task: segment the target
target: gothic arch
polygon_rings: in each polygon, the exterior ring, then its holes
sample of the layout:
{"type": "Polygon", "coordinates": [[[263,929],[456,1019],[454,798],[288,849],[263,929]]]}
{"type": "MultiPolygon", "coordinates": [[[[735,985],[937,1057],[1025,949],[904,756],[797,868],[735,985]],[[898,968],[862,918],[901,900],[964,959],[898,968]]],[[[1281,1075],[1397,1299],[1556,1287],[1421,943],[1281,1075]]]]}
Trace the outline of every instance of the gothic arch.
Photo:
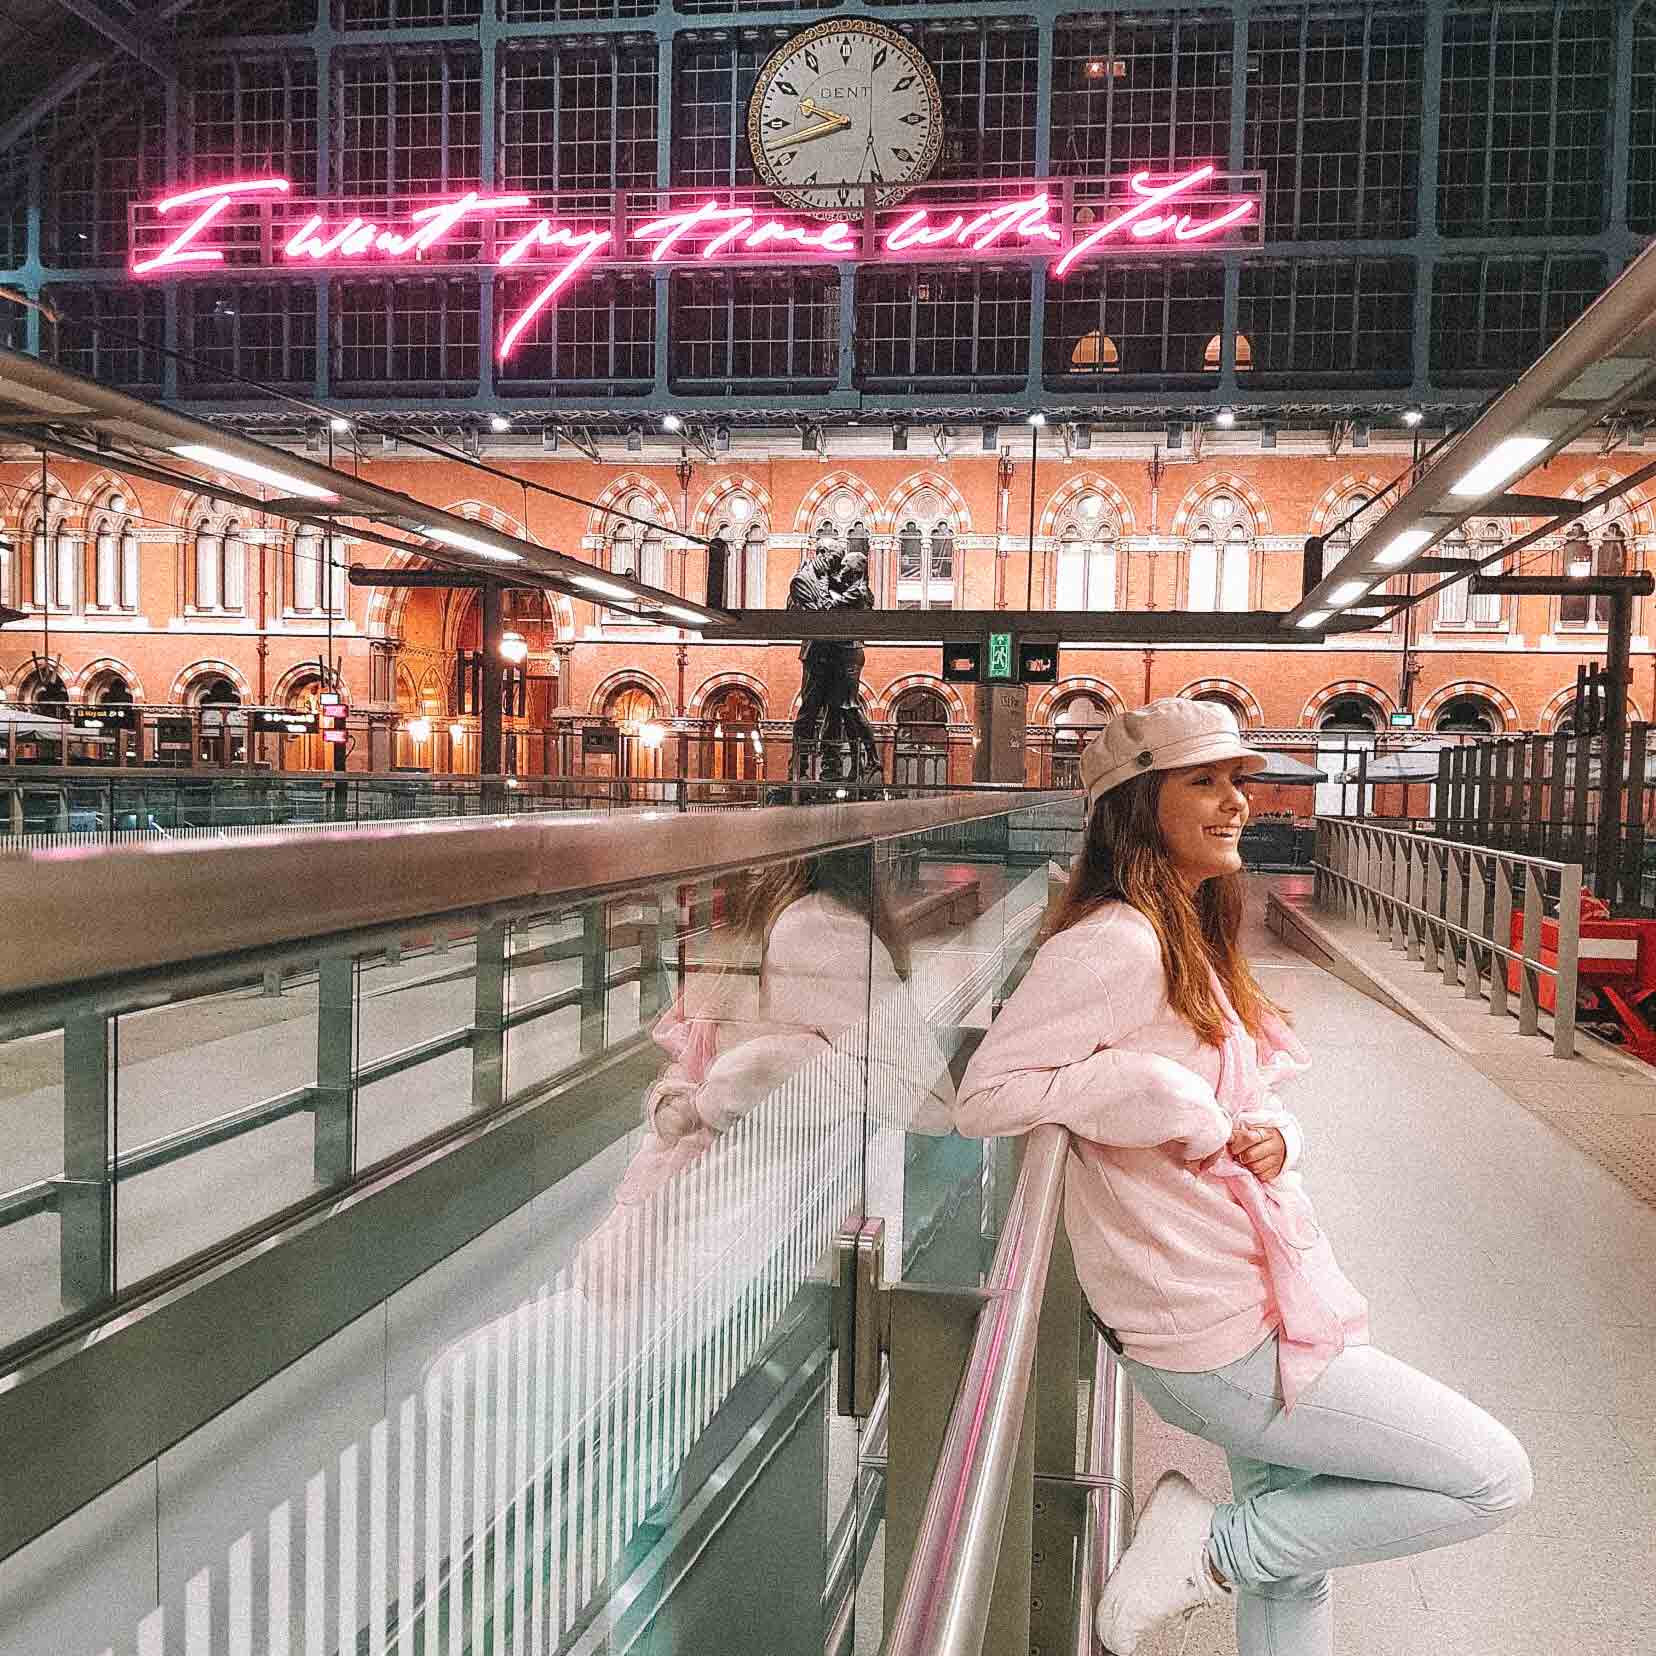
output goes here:
{"type": "Polygon", "coordinates": [[[9,683],[11,698],[15,704],[22,690],[43,664],[53,672],[68,692],[72,675],[66,668],[65,661],[61,653],[55,653],[45,659],[34,654],[22,660],[11,669],[9,683]]]}
{"type": "Polygon", "coordinates": [[[1115,517],[1120,535],[1125,536],[1135,533],[1135,524],[1131,507],[1121,490],[1113,483],[1099,474],[1089,472],[1066,480],[1051,496],[1039,520],[1038,536],[1049,538],[1055,533],[1059,519],[1075,501],[1086,495],[1096,494],[1102,497],[1115,517]]]}
{"type": "Polygon", "coordinates": [[[213,659],[203,659],[190,664],[181,670],[175,678],[168,696],[169,703],[179,705],[186,703],[190,688],[203,678],[221,676],[229,680],[236,688],[244,703],[252,702],[254,690],[245,675],[229,662],[213,659]]]}
{"type": "Polygon", "coordinates": [[[1308,530],[1309,534],[1322,535],[1336,520],[1336,510],[1353,494],[1361,490],[1371,501],[1383,493],[1389,485],[1374,476],[1350,472],[1324,492],[1312,510],[1308,530]]]}
{"type": "Polygon", "coordinates": [[[1246,728],[1259,728],[1264,726],[1265,720],[1262,706],[1252,692],[1239,682],[1226,677],[1208,677],[1193,681],[1178,691],[1179,696],[1193,699],[1208,693],[1224,696],[1240,705],[1244,711],[1246,728]]]}
{"type": "Polygon", "coordinates": [[[1190,520],[1208,499],[1222,492],[1232,494],[1244,503],[1252,517],[1254,537],[1273,533],[1269,511],[1263,498],[1255,487],[1234,473],[1214,473],[1192,486],[1183,497],[1170,523],[1169,534],[1176,536],[1185,534],[1190,520]]]}
{"type": "Polygon", "coordinates": [[[628,472],[607,486],[599,495],[587,522],[587,535],[602,541],[612,532],[611,509],[621,509],[622,503],[629,495],[641,494],[649,498],[656,512],[658,526],[665,532],[676,532],[678,528],[677,514],[668,496],[657,483],[640,472],[628,472]]]}
{"type": "MultiPolygon", "coordinates": [[[[1624,511],[1628,513],[1621,525],[1628,538],[1656,533],[1656,513],[1652,509],[1649,498],[1642,489],[1633,488],[1626,491],[1618,502],[1610,504],[1605,510],[1612,517],[1624,511]]],[[[1560,492],[1563,499],[1586,500],[1621,479],[1622,474],[1610,468],[1599,466],[1586,471],[1560,492]]]]}
{"type": "Polygon", "coordinates": [[[907,691],[918,688],[927,690],[942,698],[949,710],[950,724],[971,724],[971,716],[956,686],[943,680],[936,675],[922,672],[916,672],[899,676],[890,682],[879,696],[873,699],[874,719],[886,722],[893,717],[896,701],[907,691]]]}
{"type": "Polygon", "coordinates": [[[606,704],[616,692],[628,688],[639,688],[653,697],[663,719],[673,718],[674,701],[663,683],[652,675],[638,668],[624,668],[609,674],[594,687],[589,702],[589,711],[594,715],[601,715],[606,704]]]}
{"type": "Polygon", "coordinates": [[[769,490],[746,474],[734,474],[717,479],[706,491],[692,514],[690,532],[702,536],[709,535],[724,502],[733,495],[742,494],[752,500],[756,514],[774,528],[774,505],[769,490]]]}
{"type": "Polygon", "coordinates": [[[1474,696],[1493,705],[1501,715],[1505,728],[1502,734],[1509,734],[1522,729],[1522,721],[1516,706],[1506,693],[1485,681],[1459,680],[1431,692],[1422,704],[1417,715],[1417,726],[1428,727],[1436,715],[1449,700],[1462,695],[1474,696]]]}
{"type": "Polygon", "coordinates": [[[937,493],[945,502],[954,520],[952,527],[956,535],[971,532],[971,519],[969,509],[962,493],[950,480],[933,471],[921,471],[902,480],[891,493],[875,527],[879,532],[893,534],[904,509],[913,498],[928,488],[937,493]]]}
{"type": "MultiPolygon", "coordinates": [[[[31,483],[19,487],[16,493],[17,528],[21,534],[26,533],[33,527],[32,519],[40,510],[41,487],[38,472],[31,483]]],[[[55,473],[48,471],[45,487],[47,500],[55,505],[64,519],[68,519],[77,503],[75,495],[55,473]]]]}
{"type": "Polygon", "coordinates": [[[116,493],[124,495],[128,502],[127,515],[141,515],[136,512],[136,490],[131,481],[108,469],[100,469],[78,490],[74,498],[82,508],[83,516],[89,517],[95,509],[99,509],[103,497],[116,493]]]}
{"type": "Polygon", "coordinates": [[[1394,697],[1370,681],[1342,680],[1329,684],[1318,691],[1307,701],[1300,717],[1301,728],[1315,729],[1317,719],[1324,707],[1337,697],[1344,695],[1360,695],[1374,702],[1388,718],[1397,708],[1394,697]]]}
{"type": "Polygon", "coordinates": [[[761,719],[768,718],[768,695],[764,683],[752,674],[733,670],[714,674],[704,681],[691,697],[687,711],[689,717],[701,718],[708,701],[720,691],[731,686],[743,688],[753,694],[759,705],[761,719]]]}
{"type": "Polygon", "coordinates": [[[319,679],[318,662],[314,661],[300,662],[290,667],[279,676],[270,692],[271,706],[285,706],[290,695],[307,681],[319,679]]]}
{"type": "Polygon", "coordinates": [[[81,701],[92,683],[101,675],[107,672],[117,674],[126,682],[135,703],[143,704],[147,701],[139,675],[126,661],[110,656],[101,656],[86,663],[78,672],[66,677],[64,681],[71,700],[81,701]]]}
{"type": "Polygon", "coordinates": [[[872,533],[879,531],[881,508],[878,497],[862,478],[848,471],[840,470],[821,478],[807,490],[796,511],[794,522],[794,533],[807,537],[813,532],[819,510],[828,497],[840,489],[848,489],[863,502],[863,519],[872,533]]]}
{"type": "MultiPolygon", "coordinates": [[[[367,589],[369,594],[365,622],[367,636],[373,638],[393,638],[399,636],[407,606],[417,589],[376,587],[367,589]]],[[[558,641],[573,640],[576,634],[573,606],[569,597],[561,593],[547,592],[556,620],[558,641]]],[[[429,567],[429,560],[417,552],[392,552],[374,567],[390,571],[429,567]]],[[[504,514],[495,513],[505,521],[490,524],[505,533],[521,533],[504,514]]],[[[473,521],[491,521],[474,517],[473,521]]]]}
{"type": "Polygon", "coordinates": [[[1054,711],[1060,704],[1078,692],[1085,692],[1104,704],[1109,711],[1111,719],[1118,718],[1127,710],[1121,698],[1110,685],[1101,679],[1088,675],[1078,675],[1065,678],[1045,690],[1029,714],[1028,721],[1029,725],[1047,725],[1052,722],[1054,711]]]}
{"type": "MultiPolygon", "coordinates": [[[[1542,706],[1537,717],[1536,728],[1546,734],[1553,734],[1556,730],[1558,721],[1575,700],[1576,693],[1574,684],[1570,683],[1556,691],[1542,706]]],[[[1642,721],[1644,716],[1631,693],[1628,698],[1628,710],[1630,718],[1635,721],[1642,721]]]]}

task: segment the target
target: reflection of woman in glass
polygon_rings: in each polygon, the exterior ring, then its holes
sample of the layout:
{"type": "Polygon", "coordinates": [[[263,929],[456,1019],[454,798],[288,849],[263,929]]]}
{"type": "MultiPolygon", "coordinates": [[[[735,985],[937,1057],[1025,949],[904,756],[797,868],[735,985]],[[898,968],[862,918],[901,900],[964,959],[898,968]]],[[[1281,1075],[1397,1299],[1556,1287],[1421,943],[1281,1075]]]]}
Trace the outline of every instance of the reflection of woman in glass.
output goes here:
{"type": "Polygon", "coordinates": [[[1367,1305],[1342,1274],[1291,1169],[1300,1143],[1297,1123],[1275,1100],[1273,1084],[1307,1067],[1305,1053],[1259,988],[1239,948],[1243,898],[1239,838],[1249,807],[1239,781],[1265,759],[1243,745],[1234,715],[1222,706],[1167,698],[1113,722],[1081,757],[1090,824],[1068,895],[1029,971],[994,1023],[963,1078],[958,1126],[971,1135],[1013,1135],[1052,1121],[1075,1134],[1066,1178],[1066,1221],[1078,1273],[1097,1321],[1136,1385],[1163,1419],[1222,1447],[1229,1455],[1233,1500],[1216,1506],[1176,1471],[1158,1481],[1100,1601],[1097,1632],[1109,1651],[1127,1656],[1156,1624],[1235,1595],[1241,1656],[1328,1656],[1332,1639],[1330,1571],[1448,1545],[1498,1528],[1530,1498],[1531,1468],[1517,1439],[1479,1407],[1368,1343],[1367,1305]]]}

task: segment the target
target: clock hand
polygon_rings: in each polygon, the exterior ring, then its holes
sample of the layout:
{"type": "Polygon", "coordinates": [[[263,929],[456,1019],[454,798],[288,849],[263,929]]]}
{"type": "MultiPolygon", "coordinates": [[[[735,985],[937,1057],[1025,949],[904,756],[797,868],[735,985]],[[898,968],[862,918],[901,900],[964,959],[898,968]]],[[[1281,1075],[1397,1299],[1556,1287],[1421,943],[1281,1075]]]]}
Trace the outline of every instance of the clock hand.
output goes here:
{"type": "Polygon", "coordinates": [[[763,147],[767,153],[775,153],[792,148],[799,144],[840,131],[852,123],[848,117],[822,112],[816,124],[797,129],[791,133],[766,141],[763,147]]]}

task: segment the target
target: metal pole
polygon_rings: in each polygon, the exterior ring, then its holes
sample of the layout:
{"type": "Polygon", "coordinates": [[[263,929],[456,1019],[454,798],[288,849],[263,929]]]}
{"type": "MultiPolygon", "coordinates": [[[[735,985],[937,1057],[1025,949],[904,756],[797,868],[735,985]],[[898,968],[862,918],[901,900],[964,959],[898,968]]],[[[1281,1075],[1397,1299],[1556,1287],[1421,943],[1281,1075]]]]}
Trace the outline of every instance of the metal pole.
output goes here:
{"type": "Polygon", "coordinates": [[[1603,739],[1601,792],[1595,851],[1595,892],[1617,912],[1621,902],[1618,884],[1622,830],[1622,795],[1627,725],[1626,707],[1629,684],[1633,592],[1619,586],[1606,595],[1609,606],[1609,628],[1606,647],[1607,707],[1603,739]]]}
{"type": "Polygon", "coordinates": [[[483,808],[486,813],[501,807],[503,674],[500,650],[503,629],[502,614],[502,590],[499,583],[487,580],[481,589],[480,598],[482,660],[479,695],[481,788],[483,808]]]}
{"type": "Polygon", "coordinates": [[[1031,453],[1031,472],[1026,587],[1026,614],[1033,612],[1033,573],[1035,557],[1036,495],[1036,482],[1040,426],[1031,423],[1032,444],[1031,453]]]}

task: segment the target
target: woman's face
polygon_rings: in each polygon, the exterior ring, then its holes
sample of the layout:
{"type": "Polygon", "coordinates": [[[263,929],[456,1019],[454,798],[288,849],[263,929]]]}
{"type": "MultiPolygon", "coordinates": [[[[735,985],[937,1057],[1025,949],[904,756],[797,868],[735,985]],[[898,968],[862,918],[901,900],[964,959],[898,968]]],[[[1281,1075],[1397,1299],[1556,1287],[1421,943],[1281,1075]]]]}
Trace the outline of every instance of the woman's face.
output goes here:
{"type": "Polygon", "coordinates": [[[1241,784],[1251,767],[1247,760],[1230,759],[1168,771],[1162,783],[1158,803],[1158,824],[1171,861],[1193,891],[1208,879],[1242,870],[1239,842],[1241,830],[1249,818],[1249,805],[1241,784]]]}

